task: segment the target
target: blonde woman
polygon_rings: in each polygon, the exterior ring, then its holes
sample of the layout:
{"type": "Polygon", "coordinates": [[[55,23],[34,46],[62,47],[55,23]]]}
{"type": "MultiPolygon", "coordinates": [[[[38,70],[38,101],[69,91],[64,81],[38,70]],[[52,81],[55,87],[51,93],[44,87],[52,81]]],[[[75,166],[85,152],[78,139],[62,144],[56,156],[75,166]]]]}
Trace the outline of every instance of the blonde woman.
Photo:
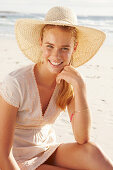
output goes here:
{"type": "Polygon", "coordinates": [[[63,170],[70,169],[105,170],[113,170],[113,165],[106,157],[98,146],[90,141],[90,137],[89,135],[91,124],[90,111],[87,100],[86,91],[86,86],[80,74],[76,70],[75,68],[83,64],[93,57],[102,44],[105,38],[105,34],[98,30],[77,25],[75,16],[70,9],[63,7],[54,7],[48,11],[44,21],[40,21],[31,19],[18,19],[15,26],[15,32],[17,41],[20,48],[27,58],[34,62],[34,63],[13,71],[6,76],[0,86],[0,166],[1,170],[19,170],[17,169],[26,170],[63,170]],[[57,143],[55,133],[52,126],[61,111],[67,108],[75,139],[75,143],[57,143]]]}

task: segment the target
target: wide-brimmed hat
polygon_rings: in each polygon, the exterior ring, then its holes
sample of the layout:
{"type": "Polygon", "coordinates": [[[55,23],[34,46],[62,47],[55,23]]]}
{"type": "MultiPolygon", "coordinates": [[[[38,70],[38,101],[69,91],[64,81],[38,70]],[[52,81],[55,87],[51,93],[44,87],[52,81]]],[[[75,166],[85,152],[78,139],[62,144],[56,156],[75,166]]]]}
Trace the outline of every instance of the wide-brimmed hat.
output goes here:
{"type": "Polygon", "coordinates": [[[57,25],[70,26],[75,28],[77,32],[77,42],[78,44],[76,49],[72,56],[72,64],[75,68],[85,63],[91,59],[97,52],[103,43],[106,37],[105,33],[99,30],[92,28],[78,25],[77,22],[77,18],[74,12],[70,9],[69,8],[60,6],[56,6],[56,7],[51,8],[47,13],[44,20],[33,19],[25,18],[21,19],[17,19],[15,25],[15,33],[18,45],[25,56],[35,63],[42,61],[40,45],[40,34],[42,29],[45,25],[46,24],[57,25]]]}

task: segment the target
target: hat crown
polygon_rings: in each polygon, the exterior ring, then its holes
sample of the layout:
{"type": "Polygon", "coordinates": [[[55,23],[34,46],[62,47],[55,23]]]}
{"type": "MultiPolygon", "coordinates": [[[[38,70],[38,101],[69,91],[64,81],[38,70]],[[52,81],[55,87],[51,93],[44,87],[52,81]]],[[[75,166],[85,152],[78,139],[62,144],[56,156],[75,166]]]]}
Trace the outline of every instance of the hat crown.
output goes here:
{"type": "Polygon", "coordinates": [[[42,56],[42,51],[40,47],[40,34],[43,27],[47,24],[55,25],[70,26],[74,28],[75,28],[77,35],[76,37],[77,41],[77,47],[75,51],[73,52],[71,64],[75,67],[77,67],[85,63],[93,57],[99,49],[102,44],[104,41],[106,36],[103,32],[94,28],[87,27],[78,25],[77,23],[77,19],[75,13],[71,10],[67,8],[59,6],[57,6],[49,10],[44,20],[28,19],[25,18],[17,20],[15,26],[15,31],[17,42],[21,50],[25,56],[31,60],[36,63],[43,61],[42,56]]]}
{"type": "Polygon", "coordinates": [[[71,9],[65,7],[57,6],[58,7],[54,7],[50,9],[45,17],[45,21],[51,21],[60,22],[58,21],[62,22],[65,22],[73,25],[77,25],[77,19],[76,14],[75,16],[71,9]]]}

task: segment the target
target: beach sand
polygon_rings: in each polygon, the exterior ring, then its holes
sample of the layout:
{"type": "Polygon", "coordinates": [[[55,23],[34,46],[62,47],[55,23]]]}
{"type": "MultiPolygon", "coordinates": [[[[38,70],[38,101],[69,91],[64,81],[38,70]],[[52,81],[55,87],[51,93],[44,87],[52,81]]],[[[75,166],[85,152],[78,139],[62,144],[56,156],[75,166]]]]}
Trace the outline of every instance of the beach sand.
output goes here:
{"type": "MultiPolygon", "coordinates": [[[[100,49],[96,55],[87,63],[77,69],[82,76],[85,82],[86,82],[87,92],[87,96],[89,105],[91,112],[92,123],[91,128],[91,141],[96,143],[106,154],[112,161],[113,159],[113,45],[109,46],[108,46],[104,44],[100,49]]],[[[15,39],[11,37],[0,37],[0,81],[10,72],[21,67],[25,65],[31,64],[32,62],[25,57],[19,49],[18,47],[15,39]]],[[[53,126],[54,126],[57,136],[57,141],[59,141],[65,143],[69,142],[73,142],[75,141],[72,130],[71,125],[69,121],[69,117],[67,112],[62,112],[58,118],[53,126]]]]}

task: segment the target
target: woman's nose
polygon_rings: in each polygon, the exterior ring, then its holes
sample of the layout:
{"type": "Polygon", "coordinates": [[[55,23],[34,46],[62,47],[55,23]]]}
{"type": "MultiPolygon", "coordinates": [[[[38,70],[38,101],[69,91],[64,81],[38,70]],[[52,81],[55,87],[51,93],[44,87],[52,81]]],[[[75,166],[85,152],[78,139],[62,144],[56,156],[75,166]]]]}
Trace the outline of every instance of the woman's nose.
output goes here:
{"type": "Polygon", "coordinates": [[[60,51],[58,49],[54,49],[56,50],[53,50],[52,55],[53,56],[58,59],[62,58],[60,56],[60,51]]]}

